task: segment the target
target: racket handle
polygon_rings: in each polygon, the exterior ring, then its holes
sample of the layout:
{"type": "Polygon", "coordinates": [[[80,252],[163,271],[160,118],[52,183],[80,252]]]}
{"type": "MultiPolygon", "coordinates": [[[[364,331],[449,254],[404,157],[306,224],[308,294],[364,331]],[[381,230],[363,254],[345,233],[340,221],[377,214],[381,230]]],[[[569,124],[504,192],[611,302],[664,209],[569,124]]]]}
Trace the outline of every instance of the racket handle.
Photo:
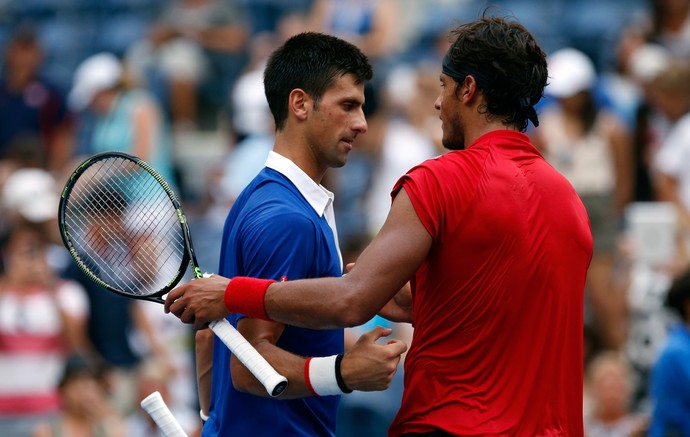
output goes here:
{"type": "Polygon", "coordinates": [[[163,400],[161,395],[157,390],[141,401],[140,405],[151,417],[163,433],[165,437],[187,437],[187,435],[172,414],[168,407],[163,400]]]}
{"type": "Polygon", "coordinates": [[[225,319],[220,319],[210,323],[209,326],[213,331],[254,376],[263,384],[270,396],[275,397],[282,393],[289,383],[286,378],[278,373],[234,327],[225,319]]]}

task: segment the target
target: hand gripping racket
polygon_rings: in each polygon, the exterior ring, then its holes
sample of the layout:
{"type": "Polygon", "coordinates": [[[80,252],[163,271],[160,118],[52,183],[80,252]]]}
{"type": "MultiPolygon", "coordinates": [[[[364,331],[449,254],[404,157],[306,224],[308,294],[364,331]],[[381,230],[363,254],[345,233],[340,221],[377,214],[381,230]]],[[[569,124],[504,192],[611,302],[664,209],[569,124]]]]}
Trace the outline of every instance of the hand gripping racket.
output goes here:
{"type": "MultiPolygon", "coordinates": [[[[71,175],[64,188],[60,199],[58,220],[62,239],[72,257],[87,276],[109,291],[128,297],[164,303],[162,296],[172,290],[184,276],[187,267],[190,263],[196,278],[203,277],[193,250],[189,228],[180,204],[168,183],[147,163],[136,157],[121,152],[105,152],[86,159],[71,175]]],[[[225,318],[212,322],[209,326],[213,331],[265,387],[270,396],[278,396],[287,386],[287,379],[276,371],[225,318]]]]}
{"type": "Polygon", "coordinates": [[[184,431],[171,412],[158,391],[155,391],[140,402],[140,404],[145,411],[150,415],[165,437],[187,437],[187,435],[184,431]]]}

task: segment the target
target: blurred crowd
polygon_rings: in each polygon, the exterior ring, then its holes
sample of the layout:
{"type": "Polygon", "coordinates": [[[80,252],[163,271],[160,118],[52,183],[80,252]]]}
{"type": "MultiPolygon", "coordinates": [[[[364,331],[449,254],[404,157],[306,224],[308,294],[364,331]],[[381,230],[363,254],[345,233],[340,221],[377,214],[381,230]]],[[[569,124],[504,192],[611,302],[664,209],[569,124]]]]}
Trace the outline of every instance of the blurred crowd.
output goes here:
{"type": "MultiPolygon", "coordinates": [[[[571,181],[588,210],[596,246],[585,291],[585,395],[583,411],[587,436],[690,436],[690,15],[690,0],[557,0],[542,3],[535,0],[107,0],[26,0],[0,2],[0,212],[0,436],[159,436],[158,431],[139,406],[139,400],[159,390],[187,433],[196,436],[200,428],[195,380],[193,332],[155,303],[126,299],[99,288],[80,272],[62,245],[57,226],[59,194],[70,173],[87,156],[110,149],[131,153],[151,163],[175,188],[184,203],[201,269],[216,270],[223,222],[233,200],[262,166],[273,143],[273,122],[263,93],[262,72],[267,55],[290,35],[307,30],[327,32],[354,42],[372,59],[376,77],[366,88],[367,133],[359,138],[346,166],[328,173],[325,184],[336,194],[335,210],[344,262],[353,262],[387,217],[393,183],[413,165],[443,153],[439,120],[433,104],[439,92],[440,63],[447,47],[446,30],[493,7],[492,13],[514,16],[531,30],[547,52],[550,81],[538,110],[541,125],[527,132],[548,161],[571,181]]],[[[382,436],[400,404],[402,367],[390,390],[380,393],[355,393],[343,397],[338,436],[382,436]]],[[[393,325],[395,334],[409,341],[412,327],[393,325]]]]}

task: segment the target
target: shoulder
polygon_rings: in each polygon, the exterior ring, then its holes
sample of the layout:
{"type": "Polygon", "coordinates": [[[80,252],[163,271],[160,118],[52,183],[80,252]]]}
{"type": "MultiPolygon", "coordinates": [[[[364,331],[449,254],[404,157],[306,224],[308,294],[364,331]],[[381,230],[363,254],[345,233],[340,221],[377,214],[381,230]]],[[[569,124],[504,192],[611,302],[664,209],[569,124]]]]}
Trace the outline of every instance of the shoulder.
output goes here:
{"type": "Polygon", "coordinates": [[[487,143],[474,144],[471,148],[460,150],[455,150],[424,161],[410,170],[410,173],[415,172],[424,174],[427,173],[442,178],[446,172],[458,173],[458,169],[466,168],[470,169],[485,160],[490,151],[491,145],[487,143]]]}
{"type": "Polygon", "coordinates": [[[285,176],[265,166],[243,191],[238,199],[254,208],[259,208],[279,210],[275,212],[301,211],[305,209],[306,202],[297,189],[285,176]]]}
{"type": "Polygon", "coordinates": [[[260,230],[263,226],[273,231],[278,230],[288,231],[297,229],[302,230],[306,227],[314,228],[316,215],[314,211],[293,185],[270,170],[264,169],[245,190],[238,199],[236,206],[242,210],[236,212],[244,218],[245,227],[249,230],[260,230]]]}

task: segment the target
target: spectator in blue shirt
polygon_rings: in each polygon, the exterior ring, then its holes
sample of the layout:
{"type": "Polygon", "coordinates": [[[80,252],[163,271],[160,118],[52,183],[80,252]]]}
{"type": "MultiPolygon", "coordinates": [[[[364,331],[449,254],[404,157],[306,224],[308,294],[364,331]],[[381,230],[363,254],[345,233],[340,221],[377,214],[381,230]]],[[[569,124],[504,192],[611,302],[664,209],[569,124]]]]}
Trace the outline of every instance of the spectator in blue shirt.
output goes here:
{"type": "Polygon", "coordinates": [[[667,295],[667,305],[680,315],[682,322],[672,329],[652,372],[651,381],[651,394],[654,402],[654,406],[649,433],[649,437],[690,437],[690,269],[686,272],[675,279],[667,295]]]}

